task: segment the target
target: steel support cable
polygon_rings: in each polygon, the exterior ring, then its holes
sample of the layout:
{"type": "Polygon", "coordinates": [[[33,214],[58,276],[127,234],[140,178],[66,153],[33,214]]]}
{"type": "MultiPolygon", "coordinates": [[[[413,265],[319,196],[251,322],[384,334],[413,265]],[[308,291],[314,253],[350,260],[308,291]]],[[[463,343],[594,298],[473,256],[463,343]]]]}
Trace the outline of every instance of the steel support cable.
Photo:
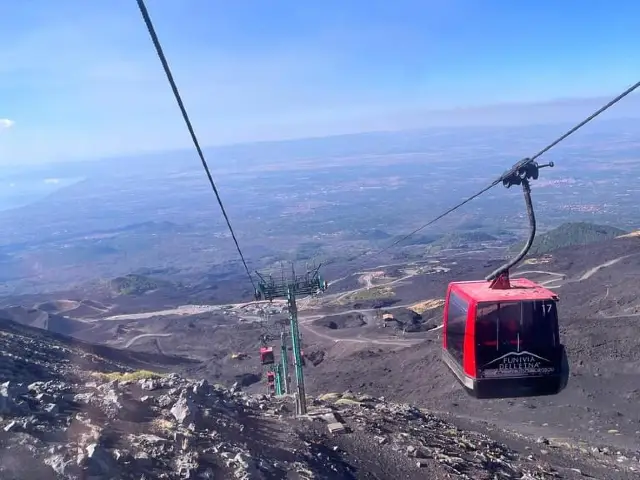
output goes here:
{"type": "Polygon", "coordinates": [[[199,142],[183,102],[177,86],[172,74],[158,37],[144,2],[144,0],[136,0],[150,36],[162,65],[168,81],[170,85],[194,144],[213,191],[216,197],[235,245],[254,290],[256,290],[256,286],[234,232],[215,183],[213,179],[199,142]]]}
{"type": "MultiPolygon", "coordinates": [[[[640,81],[631,86],[609,102],[586,118],[531,157],[529,157],[523,161],[518,162],[517,166],[521,167],[534,161],[557,145],[591,121],[599,115],[614,105],[640,87],[640,81]]],[[[483,194],[503,181],[506,176],[512,173],[514,166],[490,184],[475,194],[467,198],[460,203],[452,207],[443,213],[384,248],[372,254],[365,252],[353,258],[351,261],[354,261],[369,254],[369,258],[380,254],[390,249],[446,216],[483,194]]]]}
{"type": "Polygon", "coordinates": [[[531,161],[535,161],[539,157],[561,142],[591,121],[596,117],[614,105],[640,87],[640,81],[638,81],[598,110],[551,143],[530,158],[531,161]]]}

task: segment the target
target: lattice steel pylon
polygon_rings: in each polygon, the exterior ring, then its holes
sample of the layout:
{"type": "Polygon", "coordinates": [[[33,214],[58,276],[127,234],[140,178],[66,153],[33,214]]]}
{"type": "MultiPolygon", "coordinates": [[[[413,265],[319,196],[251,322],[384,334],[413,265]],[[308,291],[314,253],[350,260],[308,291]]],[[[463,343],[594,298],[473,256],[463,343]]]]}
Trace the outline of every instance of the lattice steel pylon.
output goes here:
{"type": "MultiPolygon", "coordinates": [[[[290,394],[290,383],[288,350],[286,338],[286,324],[282,324],[280,330],[280,334],[276,333],[273,325],[269,322],[271,315],[263,309],[260,314],[261,318],[261,331],[260,340],[263,347],[271,344],[280,338],[280,360],[276,363],[269,365],[267,369],[273,373],[275,377],[273,388],[269,390],[269,381],[267,382],[269,391],[273,390],[276,395],[290,394]]],[[[264,373],[268,376],[268,371],[264,373]]]]}
{"type": "Polygon", "coordinates": [[[284,394],[290,394],[290,379],[288,366],[289,364],[288,354],[286,340],[286,333],[283,328],[283,330],[281,333],[281,367],[280,371],[281,375],[281,383],[283,390],[284,394]]]}
{"type": "Polygon", "coordinates": [[[281,365],[276,363],[275,368],[275,393],[278,397],[285,394],[284,389],[282,383],[282,378],[281,365]]]}
{"type": "MultiPolygon", "coordinates": [[[[289,318],[294,365],[296,377],[296,413],[303,416],[307,411],[305,387],[300,345],[300,338],[297,314],[296,295],[313,295],[321,293],[327,289],[327,283],[319,274],[320,265],[302,275],[296,275],[293,265],[291,278],[285,278],[283,273],[281,282],[277,282],[270,276],[266,279],[260,273],[256,272],[260,280],[256,289],[255,296],[257,300],[262,299],[271,301],[276,298],[286,298],[289,312],[289,318]]],[[[284,348],[282,353],[283,357],[282,367],[286,368],[287,360],[286,346],[283,341],[284,348]]],[[[284,378],[286,383],[286,373],[282,372],[284,378]]]]}

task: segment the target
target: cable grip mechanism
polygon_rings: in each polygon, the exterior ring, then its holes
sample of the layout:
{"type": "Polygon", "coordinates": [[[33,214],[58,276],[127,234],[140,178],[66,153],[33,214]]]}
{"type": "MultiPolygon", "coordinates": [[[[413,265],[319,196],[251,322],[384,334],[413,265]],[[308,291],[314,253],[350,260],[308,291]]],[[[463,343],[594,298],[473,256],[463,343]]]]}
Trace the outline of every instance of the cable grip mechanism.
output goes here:
{"type": "Polygon", "coordinates": [[[541,165],[527,157],[516,164],[509,170],[503,174],[501,178],[503,185],[507,188],[516,185],[521,185],[526,180],[537,180],[539,176],[539,169],[546,167],[553,167],[555,163],[551,162],[541,165]]]}

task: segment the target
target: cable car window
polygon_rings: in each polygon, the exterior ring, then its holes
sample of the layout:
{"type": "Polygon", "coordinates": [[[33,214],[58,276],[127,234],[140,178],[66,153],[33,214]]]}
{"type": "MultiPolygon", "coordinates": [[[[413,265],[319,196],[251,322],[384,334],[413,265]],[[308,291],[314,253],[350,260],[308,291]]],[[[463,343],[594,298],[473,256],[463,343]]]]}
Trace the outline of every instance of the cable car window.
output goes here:
{"type": "Polygon", "coordinates": [[[454,292],[451,292],[449,296],[448,308],[447,325],[446,336],[447,334],[447,349],[454,359],[461,363],[463,359],[464,343],[466,324],[468,309],[468,304],[454,292]]]}
{"type": "Polygon", "coordinates": [[[506,350],[517,351],[539,347],[547,348],[557,345],[557,313],[556,302],[551,300],[538,300],[534,301],[484,303],[478,304],[476,326],[476,341],[478,346],[491,347],[497,350],[506,350]]]}

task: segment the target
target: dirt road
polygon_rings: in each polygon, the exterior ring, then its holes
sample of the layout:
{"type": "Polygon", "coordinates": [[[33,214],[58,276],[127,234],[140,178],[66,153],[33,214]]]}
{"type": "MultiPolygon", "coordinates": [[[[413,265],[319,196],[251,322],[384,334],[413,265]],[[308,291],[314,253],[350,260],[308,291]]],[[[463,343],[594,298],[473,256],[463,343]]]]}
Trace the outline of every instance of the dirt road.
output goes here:
{"type": "Polygon", "coordinates": [[[124,348],[130,348],[133,344],[142,339],[152,337],[171,337],[172,335],[171,333],[159,334],[152,333],[148,333],[146,334],[141,334],[134,337],[129,340],[124,346],[124,348]]]}
{"type": "Polygon", "coordinates": [[[577,281],[582,281],[588,279],[596,273],[602,269],[612,266],[624,259],[637,255],[638,254],[628,254],[630,255],[625,255],[603,263],[590,269],[581,276],[577,281]]]}
{"type": "MultiPolygon", "coordinates": [[[[334,331],[313,326],[313,321],[328,316],[324,313],[304,313],[313,297],[309,296],[298,300],[300,328],[317,337],[337,343],[367,343],[377,345],[400,346],[411,346],[420,343],[424,339],[380,338],[377,334],[374,338],[368,337],[364,332],[359,331],[352,336],[343,336],[345,332],[334,331]]],[[[175,308],[152,312],[116,315],[104,318],[101,320],[136,320],[160,316],[176,315],[185,316],[209,312],[228,310],[247,318],[242,309],[248,306],[269,303],[268,301],[251,301],[249,302],[220,305],[183,305],[175,308]]],[[[385,266],[373,267],[370,271],[354,273],[361,276],[360,280],[366,285],[359,288],[323,297],[323,301],[337,302],[355,293],[375,287],[385,287],[409,280],[418,274],[418,269],[398,278],[378,284],[373,283],[374,278],[381,275],[380,269],[385,266]]],[[[525,270],[514,272],[513,278],[530,274],[548,275],[555,278],[540,282],[550,288],[560,288],[564,283],[581,281],[589,278],[601,269],[609,267],[632,255],[625,255],[609,261],[590,269],[579,277],[568,281],[564,273],[542,270],[525,270]]],[[[128,348],[144,337],[167,337],[171,334],[141,334],[129,340],[124,347],[128,348]]],[[[359,313],[366,314],[374,312],[376,308],[342,310],[339,314],[359,313]]],[[[410,308],[415,302],[394,306],[394,308],[410,308]]],[[[278,299],[272,303],[281,304],[285,301],[278,299]]],[[[443,325],[439,326],[429,332],[439,331],[443,325]]],[[[261,320],[252,314],[252,320],[261,320]]],[[[637,316],[632,314],[628,316],[637,316]]]]}

